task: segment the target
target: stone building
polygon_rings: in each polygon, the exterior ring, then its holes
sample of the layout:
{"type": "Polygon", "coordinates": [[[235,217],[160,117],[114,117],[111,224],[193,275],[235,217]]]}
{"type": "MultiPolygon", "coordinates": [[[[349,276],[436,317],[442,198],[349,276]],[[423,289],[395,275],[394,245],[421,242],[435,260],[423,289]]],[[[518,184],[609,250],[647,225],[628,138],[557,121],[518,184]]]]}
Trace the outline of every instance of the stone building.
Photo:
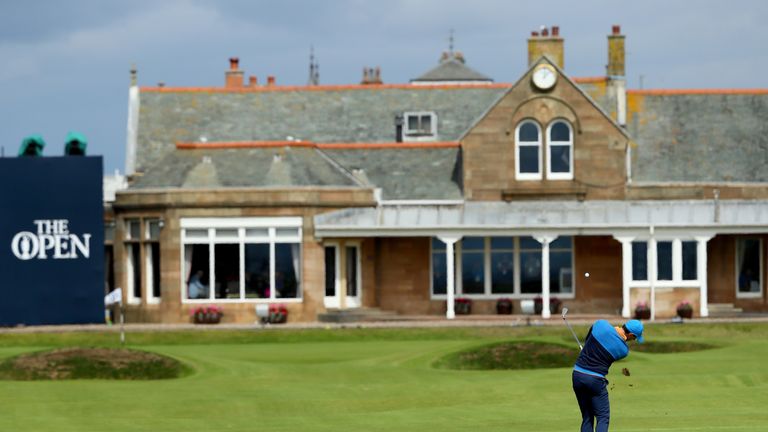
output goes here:
{"type": "Polygon", "coordinates": [[[498,83],[470,68],[459,53],[447,52],[436,67],[407,84],[383,84],[379,70],[366,69],[361,85],[280,86],[271,76],[263,86],[253,76],[247,82],[233,57],[222,88],[138,87],[134,80],[130,90],[127,154],[128,189],[118,192],[114,204],[114,279],[124,288],[130,321],[186,322],[193,307],[211,304],[223,306],[227,322],[254,322],[256,304],[286,304],[291,321],[314,321],[324,314],[353,309],[454,317],[455,297],[473,299],[473,313],[494,313],[498,298],[511,298],[518,312],[521,300],[540,298],[545,319],[555,297],[576,313],[632,314],[637,302],[649,302],[656,318],[673,316],[678,302],[692,302],[696,317],[725,312],[768,310],[765,281],[768,190],[766,186],[768,90],[627,90],[623,36],[616,25],[608,39],[608,62],[605,77],[573,78],[564,71],[564,43],[557,27],[533,33],[528,41],[528,69],[511,84],[498,83]]]}

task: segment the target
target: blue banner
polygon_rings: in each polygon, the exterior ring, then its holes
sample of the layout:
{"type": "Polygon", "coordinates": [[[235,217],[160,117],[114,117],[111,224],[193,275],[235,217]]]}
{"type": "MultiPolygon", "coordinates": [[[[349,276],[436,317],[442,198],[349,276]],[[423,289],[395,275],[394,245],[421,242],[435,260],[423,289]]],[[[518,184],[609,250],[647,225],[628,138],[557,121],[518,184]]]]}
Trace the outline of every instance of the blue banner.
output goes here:
{"type": "Polygon", "coordinates": [[[103,300],[105,292],[104,265],[103,191],[103,162],[100,156],[71,156],[67,157],[34,157],[0,158],[0,296],[0,326],[92,323],[103,322],[103,300]]]}

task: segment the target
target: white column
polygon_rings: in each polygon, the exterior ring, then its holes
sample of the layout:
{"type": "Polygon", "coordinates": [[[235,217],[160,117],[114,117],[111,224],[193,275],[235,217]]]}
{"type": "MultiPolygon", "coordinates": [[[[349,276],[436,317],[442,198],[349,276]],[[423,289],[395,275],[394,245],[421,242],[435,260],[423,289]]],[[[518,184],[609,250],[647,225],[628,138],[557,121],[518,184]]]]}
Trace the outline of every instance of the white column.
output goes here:
{"type": "Polygon", "coordinates": [[[542,264],[541,268],[542,284],[542,318],[547,319],[551,317],[550,306],[550,292],[549,247],[550,243],[558,237],[555,235],[542,235],[533,237],[542,244],[542,264]]]}
{"type": "Polygon", "coordinates": [[[650,286],[650,295],[651,321],[655,321],[655,285],[657,278],[657,244],[656,240],[653,236],[653,227],[651,227],[651,236],[648,242],[648,275],[650,286]]]}
{"type": "Polygon", "coordinates": [[[697,236],[695,238],[697,242],[697,276],[700,286],[700,317],[708,317],[708,277],[707,254],[707,243],[713,236],[697,236]]]}
{"type": "Polygon", "coordinates": [[[439,236],[438,238],[446,244],[446,268],[447,286],[446,295],[447,306],[446,319],[455,319],[454,301],[455,285],[455,277],[454,270],[455,266],[454,259],[454,244],[462,237],[458,236],[439,236]]]}
{"type": "Polygon", "coordinates": [[[622,243],[622,297],[623,301],[622,312],[623,317],[628,318],[631,316],[630,293],[630,284],[632,280],[633,267],[632,264],[632,242],[635,237],[618,237],[614,236],[614,238],[622,243]]]}

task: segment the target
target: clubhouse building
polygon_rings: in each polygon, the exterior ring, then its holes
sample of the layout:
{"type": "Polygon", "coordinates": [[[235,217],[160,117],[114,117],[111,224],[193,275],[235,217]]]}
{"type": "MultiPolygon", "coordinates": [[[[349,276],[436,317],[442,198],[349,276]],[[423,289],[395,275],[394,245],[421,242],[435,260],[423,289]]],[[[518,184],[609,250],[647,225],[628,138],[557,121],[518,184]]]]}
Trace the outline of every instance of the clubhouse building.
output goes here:
{"type": "Polygon", "coordinates": [[[498,83],[470,68],[461,53],[446,52],[435,68],[405,84],[384,84],[379,70],[366,69],[361,84],[281,86],[270,76],[264,84],[246,76],[233,57],[223,87],[138,87],[134,71],[129,96],[127,159],[128,188],[117,193],[110,212],[110,283],[123,288],[129,322],[189,322],[190,311],[199,306],[216,304],[224,309],[224,322],[255,322],[257,304],[286,304],[290,321],[313,322],[326,315],[355,309],[454,318],[456,298],[472,299],[474,314],[492,314],[500,298],[510,299],[517,313],[523,300],[539,299],[545,319],[555,297],[573,312],[632,316],[637,303],[649,303],[655,318],[674,317],[677,304],[690,301],[698,318],[727,313],[768,311],[765,274],[768,221],[768,90],[628,90],[624,57],[625,37],[616,25],[609,36],[606,76],[585,78],[569,77],[564,68],[564,42],[557,27],[530,34],[527,69],[511,83],[498,83]]]}

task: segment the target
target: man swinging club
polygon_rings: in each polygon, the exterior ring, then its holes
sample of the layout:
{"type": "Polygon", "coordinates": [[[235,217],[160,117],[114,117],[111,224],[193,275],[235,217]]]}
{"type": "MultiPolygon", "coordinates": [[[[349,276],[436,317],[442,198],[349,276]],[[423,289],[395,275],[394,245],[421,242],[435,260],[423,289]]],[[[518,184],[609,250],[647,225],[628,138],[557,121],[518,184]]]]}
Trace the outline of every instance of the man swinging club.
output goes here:
{"type": "MultiPolygon", "coordinates": [[[[612,363],[626,357],[629,353],[628,341],[635,340],[643,344],[643,324],[637,320],[630,320],[620,327],[613,327],[607,320],[598,320],[591,327],[585,340],[583,348],[575,364],[572,376],[573,387],[582,415],[581,432],[604,432],[608,431],[610,417],[610,408],[606,376],[612,363]],[[597,421],[595,430],[595,417],[597,421]]],[[[625,376],[629,373],[627,369],[625,376]]]]}

